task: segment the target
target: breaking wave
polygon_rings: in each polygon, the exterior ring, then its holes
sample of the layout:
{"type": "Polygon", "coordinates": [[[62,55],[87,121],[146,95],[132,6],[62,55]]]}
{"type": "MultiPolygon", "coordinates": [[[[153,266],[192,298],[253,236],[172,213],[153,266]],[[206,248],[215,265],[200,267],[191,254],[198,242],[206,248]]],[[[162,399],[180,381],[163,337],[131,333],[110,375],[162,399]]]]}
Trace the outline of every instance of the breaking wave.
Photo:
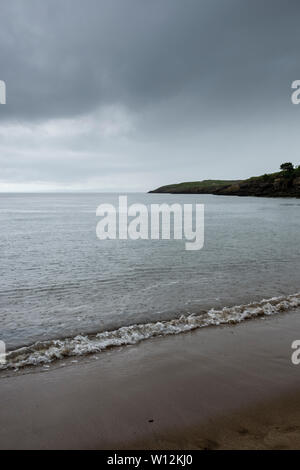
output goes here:
{"type": "Polygon", "coordinates": [[[8,352],[6,358],[6,363],[0,366],[0,370],[17,369],[29,366],[35,366],[44,365],[63,358],[81,356],[100,352],[110,348],[136,344],[144,340],[155,337],[173,335],[204,327],[228,324],[236,324],[248,319],[277,314],[300,306],[300,292],[286,297],[275,297],[257,302],[231,307],[225,307],[219,310],[213,309],[205,313],[187,315],[183,315],[175,319],[143,324],[136,324],[109,331],[91,335],[78,335],[74,337],[60,340],[52,340],[40,342],[8,352]]]}

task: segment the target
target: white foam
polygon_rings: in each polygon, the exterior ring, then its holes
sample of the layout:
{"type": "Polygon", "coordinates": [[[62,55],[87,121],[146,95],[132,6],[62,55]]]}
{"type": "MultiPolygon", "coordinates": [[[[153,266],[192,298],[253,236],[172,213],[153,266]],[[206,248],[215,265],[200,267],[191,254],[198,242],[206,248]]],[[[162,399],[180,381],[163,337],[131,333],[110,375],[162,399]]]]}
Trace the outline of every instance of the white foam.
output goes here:
{"type": "Polygon", "coordinates": [[[199,328],[224,324],[236,324],[248,319],[277,314],[300,306],[300,293],[283,297],[277,297],[248,304],[224,308],[219,310],[212,309],[206,313],[198,315],[183,315],[173,320],[142,324],[137,324],[88,336],[79,335],[61,340],[54,340],[36,343],[28,347],[24,347],[8,353],[6,359],[6,364],[2,365],[0,369],[17,369],[28,366],[44,365],[63,358],[81,356],[100,352],[109,348],[139,343],[144,340],[158,336],[174,335],[199,328]]]}

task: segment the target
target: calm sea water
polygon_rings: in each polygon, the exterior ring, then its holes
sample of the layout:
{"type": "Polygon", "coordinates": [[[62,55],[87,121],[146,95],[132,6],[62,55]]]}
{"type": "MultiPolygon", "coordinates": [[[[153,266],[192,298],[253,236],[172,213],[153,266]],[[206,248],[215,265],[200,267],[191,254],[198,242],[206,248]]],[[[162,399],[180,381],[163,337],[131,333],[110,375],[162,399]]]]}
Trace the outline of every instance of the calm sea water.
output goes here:
{"type": "Polygon", "coordinates": [[[174,318],[181,314],[197,313],[214,307],[233,306],[276,296],[292,294],[300,291],[300,201],[292,199],[270,199],[225,197],[205,195],[128,194],[128,203],[205,203],[205,245],[201,251],[185,251],[184,241],[98,240],[95,232],[98,219],[95,212],[98,205],[107,202],[118,205],[118,194],[0,194],[0,274],[0,338],[6,342],[10,349],[41,340],[67,337],[82,333],[100,332],[128,325],[174,318]]]}

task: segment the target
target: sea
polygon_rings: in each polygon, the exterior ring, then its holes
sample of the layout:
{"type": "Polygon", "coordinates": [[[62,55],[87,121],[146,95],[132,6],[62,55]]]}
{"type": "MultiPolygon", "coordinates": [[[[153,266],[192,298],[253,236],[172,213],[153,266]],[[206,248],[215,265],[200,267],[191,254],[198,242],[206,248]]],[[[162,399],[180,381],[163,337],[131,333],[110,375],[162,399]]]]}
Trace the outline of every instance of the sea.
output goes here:
{"type": "Polygon", "coordinates": [[[95,212],[100,204],[111,204],[117,208],[119,193],[46,193],[40,194],[0,193],[0,340],[6,344],[7,360],[0,368],[17,370],[24,367],[46,365],[63,358],[90,355],[112,348],[134,344],[152,337],[178,334],[200,328],[215,327],[272,315],[286,314],[300,305],[300,199],[239,197],[204,195],[183,195],[127,193],[128,205],[139,203],[151,208],[151,204],[204,204],[204,245],[201,250],[191,251],[185,249],[185,240],[99,239],[95,233],[99,219],[95,212]]]}

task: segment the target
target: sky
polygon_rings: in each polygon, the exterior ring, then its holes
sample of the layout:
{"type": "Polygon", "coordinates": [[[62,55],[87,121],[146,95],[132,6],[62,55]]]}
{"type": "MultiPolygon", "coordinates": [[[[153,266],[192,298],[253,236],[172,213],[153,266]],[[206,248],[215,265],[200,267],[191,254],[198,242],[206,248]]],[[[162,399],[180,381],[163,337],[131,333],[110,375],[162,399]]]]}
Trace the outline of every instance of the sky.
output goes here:
{"type": "Polygon", "coordinates": [[[291,83],[300,78],[300,0],[10,0],[0,0],[1,21],[0,30],[0,79],[6,82],[6,105],[0,104],[0,191],[147,191],[166,184],[207,179],[239,179],[277,170],[282,162],[289,161],[300,164],[300,107],[291,103],[291,83]]]}

